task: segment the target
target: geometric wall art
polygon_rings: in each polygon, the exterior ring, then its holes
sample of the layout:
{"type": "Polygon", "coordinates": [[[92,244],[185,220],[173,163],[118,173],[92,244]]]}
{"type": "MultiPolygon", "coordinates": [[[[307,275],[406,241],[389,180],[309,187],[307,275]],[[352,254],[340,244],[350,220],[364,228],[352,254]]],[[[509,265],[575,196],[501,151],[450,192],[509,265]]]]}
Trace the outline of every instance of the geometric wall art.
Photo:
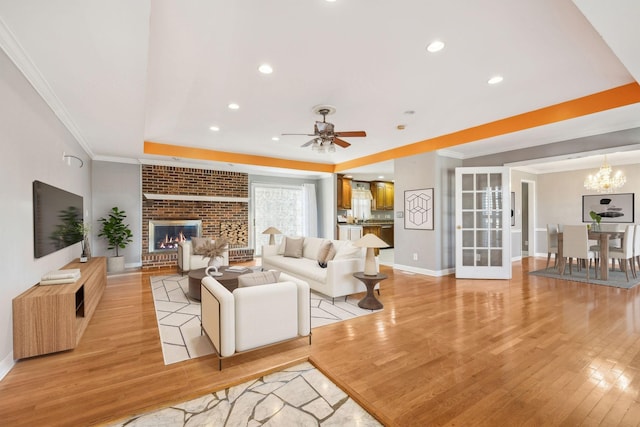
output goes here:
{"type": "Polygon", "coordinates": [[[434,230],[434,188],[428,188],[430,189],[405,190],[404,195],[404,229],[430,230],[434,230]]]}

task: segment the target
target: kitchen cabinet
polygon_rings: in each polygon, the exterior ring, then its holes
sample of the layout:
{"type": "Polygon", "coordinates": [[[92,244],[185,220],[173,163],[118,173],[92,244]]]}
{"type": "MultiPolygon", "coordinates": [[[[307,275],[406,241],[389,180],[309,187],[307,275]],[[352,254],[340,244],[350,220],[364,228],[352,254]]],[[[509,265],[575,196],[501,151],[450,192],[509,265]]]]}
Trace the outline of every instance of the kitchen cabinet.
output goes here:
{"type": "Polygon", "coordinates": [[[394,247],[394,225],[392,224],[385,224],[381,226],[380,234],[380,238],[387,243],[390,247],[394,247]]]}
{"type": "Polygon", "coordinates": [[[371,183],[372,191],[373,201],[372,210],[394,210],[394,184],[390,182],[375,181],[371,183]]]}
{"type": "Polygon", "coordinates": [[[338,240],[346,240],[355,241],[360,239],[363,235],[363,227],[358,225],[338,225],[338,240]]]}
{"type": "Polygon", "coordinates": [[[351,200],[352,196],[351,192],[352,188],[352,182],[351,178],[347,178],[343,175],[337,175],[337,209],[346,210],[351,208],[351,200]]]}

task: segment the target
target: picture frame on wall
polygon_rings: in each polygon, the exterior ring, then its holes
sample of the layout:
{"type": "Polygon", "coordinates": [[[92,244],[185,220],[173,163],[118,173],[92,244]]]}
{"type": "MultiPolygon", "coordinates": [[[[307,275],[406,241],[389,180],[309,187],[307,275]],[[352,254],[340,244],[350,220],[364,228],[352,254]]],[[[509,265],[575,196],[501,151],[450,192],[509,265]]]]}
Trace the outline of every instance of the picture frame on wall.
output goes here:
{"type": "Polygon", "coordinates": [[[593,211],[600,215],[602,223],[634,223],[634,193],[623,193],[619,194],[609,194],[587,195],[582,195],[582,222],[594,222],[589,213],[593,211]]]}
{"type": "Polygon", "coordinates": [[[434,188],[426,188],[428,189],[405,190],[404,195],[404,229],[427,230],[434,230],[434,188]]]}

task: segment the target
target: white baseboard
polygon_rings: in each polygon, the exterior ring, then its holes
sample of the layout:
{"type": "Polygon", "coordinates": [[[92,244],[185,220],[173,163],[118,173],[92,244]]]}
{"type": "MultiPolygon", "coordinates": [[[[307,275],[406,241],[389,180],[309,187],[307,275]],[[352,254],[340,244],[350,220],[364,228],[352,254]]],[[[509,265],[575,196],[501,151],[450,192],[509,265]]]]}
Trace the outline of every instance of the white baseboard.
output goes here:
{"type": "Polygon", "coordinates": [[[0,363],[0,380],[2,380],[11,370],[15,365],[15,362],[13,358],[13,354],[11,351],[0,363]]]}
{"type": "Polygon", "coordinates": [[[394,264],[392,268],[411,272],[424,275],[438,277],[444,276],[455,273],[455,268],[446,269],[437,271],[421,268],[406,265],[394,264]]]}

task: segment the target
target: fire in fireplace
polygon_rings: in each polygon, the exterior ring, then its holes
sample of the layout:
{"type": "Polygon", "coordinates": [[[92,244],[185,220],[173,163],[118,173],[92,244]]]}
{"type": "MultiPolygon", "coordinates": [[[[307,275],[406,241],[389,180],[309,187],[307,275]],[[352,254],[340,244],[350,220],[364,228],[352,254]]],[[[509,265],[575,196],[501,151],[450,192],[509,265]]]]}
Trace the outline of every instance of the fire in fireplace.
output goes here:
{"type": "Polygon", "coordinates": [[[189,240],[193,237],[200,237],[202,232],[202,220],[149,220],[149,252],[160,252],[176,250],[179,242],[189,240]]]}

